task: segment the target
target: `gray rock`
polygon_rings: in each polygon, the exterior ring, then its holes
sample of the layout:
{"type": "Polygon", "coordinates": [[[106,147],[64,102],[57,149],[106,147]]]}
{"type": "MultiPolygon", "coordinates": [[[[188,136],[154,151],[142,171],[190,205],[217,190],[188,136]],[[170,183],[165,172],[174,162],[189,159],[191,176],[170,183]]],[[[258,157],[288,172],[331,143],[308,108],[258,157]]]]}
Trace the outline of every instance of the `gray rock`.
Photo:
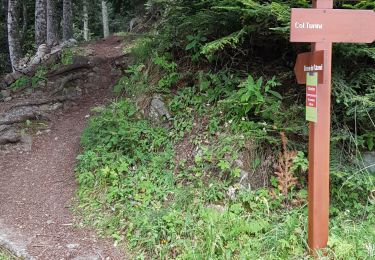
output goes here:
{"type": "Polygon", "coordinates": [[[11,95],[10,90],[7,90],[7,89],[5,90],[1,90],[1,92],[0,93],[3,98],[11,97],[9,96],[11,95]]]}
{"type": "Polygon", "coordinates": [[[30,62],[31,58],[32,57],[27,56],[25,57],[20,59],[17,64],[16,66],[17,70],[22,70],[27,67],[28,67],[28,63],[30,62]]]}
{"type": "Polygon", "coordinates": [[[41,44],[38,48],[36,55],[37,57],[42,58],[47,54],[49,50],[46,44],[41,44]]]}
{"type": "Polygon", "coordinates": [[[231,200],[235,200],[236,198],[237,188],[236,188],[232,186],[230,187],[229,187],[227,191],[227,195],[231,200]]]}
{"type": "Polygon", "coordinates": [[[46,44],[41,44],[38,48],[38,49],[35,55],[31,58],[30,63],[31,64],[27,65],[32,67],[37,65],[41,63],[44,57],[45,57],[49,50],[46,44]]]}
{"type": "Polygon", "coordinates": [[[13,83],[23,75],[19,72],[12,72],[14,73],[10,73],[6,75],[5,74],[4,80],[5,82],[8,86],[12,84],[13,83]]]}
{"type": "Polygon", "coordinates": [[[44,63],[49,64],[45,61],[47,61],[53,56],[51,54],[47,54],[43,56],[42,61],[42,62],[46,62],[44,63]]]}
{"type": "Polygon", "coordinates": [[[81,245],[77,243],[78,244],[68,244],[65,246],[69,249],[75,249],[79,247],[81,245]]]}
{"type": "Polygon", "coordinates": [[[197,156],[202,157],[204,152],[203,151],[201,147],[197,146],[195,150],[195,156],[197,156]]]}
{"type": "Polygon", "coordinates": [[[36,56],[32,57],[32,58],[30,62],[30,65],[33,66],[35,66],[41,63],[42,59],[40,57],[36,56]]]}
{"type": "Polygon", "coordinates": [[[371,152],[372,151],[367,151],[362,154],[363,156],[364,167],[368,167],[367,170],[372,173],[375,173],[375,151],[371,152]]]}
{"type": "Polygon", "coordinates": [[[20,141],[21,139],[21,135],[18,130],[17,128],[5,125],[6,126],[0,126],[0,145],[6,144],[9,143],[15,143],[20,141]]]}
{"type": "Polygon", "coordinates": [[[62,48],[59,44],[58,46],[54,46],[51,50],[50,55],[53,55],[61,52],[62,50],[62,48]]]}
{"type": "Polygon", "coordinates": [[[8,86],[7,85],[4,79],[2,78],[0,78],[0,89],[4,89],[8,86]]]}
{"type": "Polygon", "coordinates": [[[66,40],[68,41],[65,41],[62,43],[60,45],[61,48],[69,47],[73,47],[73,46],[77,45],[77,41],[76,40],[72,38],[73,39],[66,40]]]}
{"type": "Polygon", "coordinates": [[[240,184],[242,184],[248,182],[248,179],[250,175],[249,172],[246,171],[242,169],[240,169],[240,184]]]}
{"type": "Polygon", "coordinates": [[[94,78],[97,74],[93,72],[91,72],[86,75],[90,78],[94,78]]]}
{"type": "Polygon", "coordinates": [[[98,74],[99,72],[100,74],[100,68],[99,67],[95,67],[91,70],[96,73],[94,75],[98,74]]]}
{"type": "Polygon", "coordinates": [[[244,168],[244,162],[242,160],[238,159],[236,160],[235,161],[235,166],[239,168],[244,168]]]}
{"type": "Polygon", "coordinates": [[[6,102],[8,102],[12,100],[12,97],[7,97],[3,100],[6,102]]]}
{"type": "MultiPolygon", "coordinates": [[[[88,64],[93,67],[97,66],[101,64],[106,61],[106,59],[102,57],[96,56],[92,57],[89,57],[89,61],[88,64]]],[[[94,68],[93,71],[98,72],[99,72],[102,70],[98,67],[96,67],[97,69],[94,68]]]]}
{"type": "Polygon", "coordinates": [[[161,96],[159,95],[154,95],[151,102],[148,117],[149,115],[150,120],[157,123],[163,122],[165,119],[169,120],[172,118],[171,117],[170,113],[161,96]]]}
{"type": "Polygon", "coordinates": [[[4,131],[8,130],[12,127],[9,125],[0,125],[0,133],[4,131]]]}
{"type": "Polygon", "coordinates": [[[100,254],[87,254],[85,255],[77,256],[72,259],[74,260],[98,260],[103,259],[100,255],[100,254]]]}
{"type": "Polygon", "coordinates": [[[45,81],[41,81],[37,83],[36,88],[43,88],[47,86],[47,82],[45,81]]]}
{"type": "Polygon", "coordinates": [[[224,206],[215,204],[211,204],[207,206],[207,208],[215,210],[219,213],[223,213],[227,210],[226,209],[224,206]]]}
{"type": "Polygon", "coordinates": [[[20,139],[21,144],[22,143],[24,150],[25,151],[30,151],[32,150],[33,138],[31,135],[22,135],[20,139]]]}

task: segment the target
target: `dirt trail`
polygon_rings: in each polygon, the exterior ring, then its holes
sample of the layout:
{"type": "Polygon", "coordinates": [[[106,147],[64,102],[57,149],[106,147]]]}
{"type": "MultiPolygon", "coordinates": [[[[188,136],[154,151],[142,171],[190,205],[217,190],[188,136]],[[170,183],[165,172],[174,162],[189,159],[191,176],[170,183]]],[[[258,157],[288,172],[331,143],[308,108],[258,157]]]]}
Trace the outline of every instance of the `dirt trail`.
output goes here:
{"type": "MultiPolygon", "coordinates": [[[[15,151],[9,154],[0,155],[0,244],[2,243],[28,258],[35,259],[124,259],[124,252],[113,246],[113,241],[106,239],[99,239],[94,232],[85,228],[79,228],[69,208],[74,198],[77,186],[74,173],[75,160],[80,148],[79,142],[81,133],[90,114],[90,108],[109,102],[112,87],[117,77],[111,76],[111,68],[109,64],[100,65],[99,72],[103,76],[100,85],[100,89],[84,96],[77,106],[70,108],[54,118],[51,123],[50,132],[34,137],[31,151],[27,152],[15,151]]],[[[122,45],[119,38],[112,37],[107,40],[89,44],[85,48],[91,48],[93,55],[109,58],[115,58],[122,55],[122,45]]]]}

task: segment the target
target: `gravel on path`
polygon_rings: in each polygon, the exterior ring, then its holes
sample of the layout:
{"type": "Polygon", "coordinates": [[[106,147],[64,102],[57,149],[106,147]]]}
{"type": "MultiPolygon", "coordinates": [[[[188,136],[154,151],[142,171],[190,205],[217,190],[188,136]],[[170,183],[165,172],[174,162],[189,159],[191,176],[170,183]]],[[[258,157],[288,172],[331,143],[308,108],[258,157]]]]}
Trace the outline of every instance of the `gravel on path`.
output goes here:
{"type": "MultiPolygon", "coordinates": [[[[8,154],[0,155],[0,244],[8,243],[19,254],[31,259],[126,259],[123,251],[115,247],[113,241],[109,239],[100,239],[93,231],[86,228],[77,227],[77,222],[70,209],[75,197],[77,186],[74,171],[76,157],[80,150],[80,135],[89,117],[91,108],[109,102],[112,87],[116,79],[111,76],[111,69],[109,63],[100,68],[103,78],[102,82],[98,82],[101,86],[100,90],[84,96],[77,106],[70,108],[61,115],[54,118],[51,123],[51,131],[34,137],[31,151],[25,152],[15,151],[8,154]]],[[[121,41],[114,37],[108,40],[94,43],[92,47],[95,55],[105,56],[106,50],[110,53],[110,58],[122,55],[121,41]]]]}

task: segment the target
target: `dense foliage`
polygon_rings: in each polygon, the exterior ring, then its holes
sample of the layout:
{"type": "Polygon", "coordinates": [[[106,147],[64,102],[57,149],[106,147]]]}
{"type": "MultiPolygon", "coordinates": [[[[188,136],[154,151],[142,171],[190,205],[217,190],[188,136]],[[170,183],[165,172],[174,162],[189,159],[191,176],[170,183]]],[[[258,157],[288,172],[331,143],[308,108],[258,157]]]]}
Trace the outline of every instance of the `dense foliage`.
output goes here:
{"type": "MultiPolygon", "coordinates": [[[[297,53],[308,50],[308,46],[303,44],[290,44],[288,39],[289,29],[289,11],[291,7],[309,7],[309,1],[244,1],[240,0],[232,1],[219,0],[213,1],[174,1],[161,26],[161,34],[155,39],[162,50],[170,52],[180,60],[187,60],[180,56],[190,55],[193,62],[199,63],[207,69],[213,71],[224,70],[233,74],[246,74],[249,70],[254,74],[268,78],[275,76],[280,81],[285,104],[289,107],[302,97],[302,88],[295,84],[292,69],[297,53]]],[[[375,114],[374,93],[374,49],[372,45],[349,44],[335,44],[334,53],[333,84],[333,127],[334,141],[354,144],[352,134],[356,129],[357,141],[360,148],[372,150],[374,146],[374,124],[372,119],[375,114]]],[[[350,5],[350,1],[335,1],[336,8],[373,8],[373,1],[353,1],[356,5],[350,5]]],[[[349,150],[354,147],[345,147],[349,150]]]]}
{"type": "MultiPolygon", "coordinates": [[[[292,171],[299,180],[287,189],[285,196],[281,191],[280,182],[274,178],[270,190],[266,188],[256,190],[246,189],[236,182],[240,172],[233,162],[238,156],[238,152],[248,145],[247,141],[258,135],[253,132],[237,132],[240,126],[248,126],[249,122],[220,124],[220,116],[215,113],[220,108],[213,104],[207,107],[210,97],[193,94],[194,90],[187,88],[175,95],[169,105],[174,114],[173,126],[168,129],[151,125],[148,121],[143,119],[130,100],[122,100],[114,103],[104,110],[98,109],[100,116],[93,118],[82,136],[82,142],[85,152],[78,157],[79,163],[77,169],[79,186],[80,209],[84,214],[85,220],[99,228],[104,235],[110,235],[120,243],[125,242],[134,258],[221,259],[273,259],[308,258],[306,226],[307,216],[305,178],[306,160],[301,153],[293,159],[292,171]],[[188,139],[200,149],[191,160],[181,159],[187,147],[182,144],[188,139]]],[[[359,174],[346,166],[343,171],[333,170],[332,178],[331,232],[328,253],[330,257],[341,259],[370,259],[373,255],[374,235],[374,199],[371,194],[374,181],[374,175],[359,174]]],[[[261,151],[250,163],[254,170],[262,170],[263,159],[261,151]]]]}
{"type": "Polygon", "coordinates": [[[14,260],[18,259],[17,257],[12,254],[7,250],[2,248],[1,246],[0,249],[0,260],[14,260]]]}
{"type": "MultiPolygon", "coordinates": [[[[291,7],[309,7],[309,2],[304,0],[274,1],[226,0],[152,0],[163,11],[156,30],[139,38],[131,52],[135,58],[135,64],[125,69],[124,76],[115,87],[116,93],[129,97],[114,102],[92,119],[82,138],[84,152],[79,156],[77,170],[79,185],[80,208],[86,215],[86,220],[120,242],[124,241],[137,258],[220,259],[298,259],[309,258],[306,240],[307,218],[306,195],[306,172],[308,164],[306,157],[307,125],[304,121],[304,88],[295,83],[292,69],[297,53],[309,50],[306,44],[290,44],[288,39],[289,11],[291,7]],[[164,125],[152,125],[139,111],[154,93],[163,94],[173,117],[164,125]],[[246,186],[241,182],[242,174],[239,159],[253,177],[246,186]]],[[[373,120],[375,111],[374,50],[372,45],[338,44],[334,48],[332,139],[330,233],[329,246],[326,253],[330,259],[372,259],[375,247],[374,190],[375,175],[364,169],[360,159],[360,152],[373,149],[375,127],[373,120]]],[[[337,8],[374,8],[373,1],[334,1],[337,8]]]]}

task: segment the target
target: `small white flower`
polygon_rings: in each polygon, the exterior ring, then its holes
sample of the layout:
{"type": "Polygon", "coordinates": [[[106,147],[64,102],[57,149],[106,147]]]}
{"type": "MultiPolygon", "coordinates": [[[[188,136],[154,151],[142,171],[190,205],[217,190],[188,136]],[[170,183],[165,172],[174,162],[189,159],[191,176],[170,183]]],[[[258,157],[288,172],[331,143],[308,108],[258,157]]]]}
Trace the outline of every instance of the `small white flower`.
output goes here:
{"type": "Polygon", "coordinates": [[[236,193],[237,189],[234,187],[229,187],[227,193],[228,197],[232,200],[235,200],[236,198],[236,193]]]}
{"type": "Polygon", "coordinates": [[[367,243],[369,244],[365,244],[365,247],[368,252],[369,256],[371,256],[371,257],[375,255],[375,244],[373,244],[367,243]]]}

